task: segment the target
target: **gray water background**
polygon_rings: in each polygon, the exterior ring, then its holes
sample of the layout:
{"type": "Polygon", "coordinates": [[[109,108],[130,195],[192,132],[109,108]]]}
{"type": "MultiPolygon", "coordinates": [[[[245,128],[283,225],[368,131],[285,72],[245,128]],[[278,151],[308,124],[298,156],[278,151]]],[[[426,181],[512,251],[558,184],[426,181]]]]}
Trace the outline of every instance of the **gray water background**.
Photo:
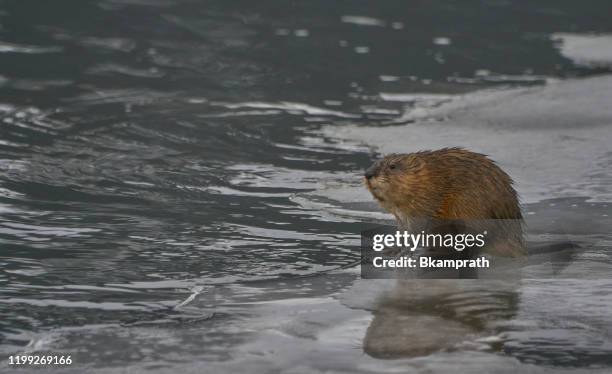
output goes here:
{"type": "MultiPolygon", "coordinates": [[[[612,32],[610,2],[540,1],[409,2],[323,1],[82,1],[0,1],[0,350],[4,356],[15,352],[45,350],[72,352],[79,363],[103,371],[128,366],[141,370],[175,367],[236,371],[251,353],[262,358],[252,371],[288,370],[295,362],[315,361],[323,367],[349,371],[347,350],[360,359],[362,333],[336,338],[308,340],[312,325],[332,326],[354,316],[356,326],[367,326],[371,314],[364,305],[343,309],[329,301],[352,286],[359,273],[339,269],[359,259],[359,234],[368,220],[323,209],[334,201],[313,198],[312,191],[358,185],[360,172],[377,156],[370,147],[320,135],[321,126],[384,125],[401,121],[407,101],[396,101],[395,94],[459,94],[481,89],[542,85],[549,81],[610,73],[609,65],[579,63],[563,55],[555,33],[603,34],[612,32]],[[259,333],[310,304],[329,306],[329,311],[301,324],[291,323],[292,336],[307,339],[291,345],[259,333]],[[256,353],[264,341],[275,352],[256,353]]],[[[611,365],[608,338],[576,327],[577,310],[548,336],[530,339],[529,332],[518,328],[512,343],[494,356],[512,359],[494,365],[511,369],[517,362],[552,367],[586,368],[611,365]]],[[[415,364],[365,358],[364,371],[392,370],[415,364]]],[[[420,362],[442,371],[453,357],[420,362]]],[[[533,292],[562,292],[545,284],[533,292]]],[[[352,298],[353,302],[370,298],[367,293],[352,298]]],[[[469,373],[470,363],[458,357],[469,373]]],[[[598,334],[610,327],[601,322],[598,334]]],[[[578,202],[590,198],[577,193],[578,202]]]]}

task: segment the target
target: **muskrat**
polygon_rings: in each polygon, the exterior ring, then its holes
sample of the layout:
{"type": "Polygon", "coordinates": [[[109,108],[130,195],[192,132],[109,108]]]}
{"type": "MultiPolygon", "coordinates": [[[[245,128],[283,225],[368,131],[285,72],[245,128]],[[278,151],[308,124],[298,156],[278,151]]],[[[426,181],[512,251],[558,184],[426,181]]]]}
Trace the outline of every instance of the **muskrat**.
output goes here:
{"type": "Polygon", "coordinates": [[[485,252],[512,257],[525,254],[522,231],[522,215],[517,194],[514,188],[512,179],[492,160],[483,154],[472,152],[462,148],[445,148],[439,150],[402,154],[390,154],[373,164],[365,173],[365,183],[368,189],[383,208],[394,215],[400,227],[415,229],[413,223],[432,220],[453,222],[462,221],[473,227],[478,222],[479,227],[495,233],[495,245],[487,246],[485,252]]]}

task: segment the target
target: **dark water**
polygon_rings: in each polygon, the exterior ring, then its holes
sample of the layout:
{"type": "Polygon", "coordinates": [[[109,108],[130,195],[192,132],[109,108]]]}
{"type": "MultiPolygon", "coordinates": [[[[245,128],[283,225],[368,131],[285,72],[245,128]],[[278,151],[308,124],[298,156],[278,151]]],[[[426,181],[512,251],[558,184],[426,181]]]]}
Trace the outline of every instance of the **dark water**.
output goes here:
{"type": "MultiPolygon", "coordinates": [[[[549,80],[609,73],[607,66],[578,64],[562,55],[552,33],[610,33],[611,2],[528,1],[384,1],[173,1],[169,0],[45,1],[0,1],[0,344],[5,355],[39,343],[44,349],[67,350],[78,345],[84,361],[102,367],[145,361],[162,366],[189,353],[199,361],[222,362],[248,331],[258,331],[257,322],[232,325],[235,331],[222,331],[228,320],[249,309],[244,305],[287,297],[328,296],[346,287],[354,276],[332,271],[352,264],[359,258],[358,235],[364,224],[358,219],[327,214],[320,208],[329,202],[309,200],[307,193],[328,187],[359,184],[358,175],[375,157],[369,148],[321,136],[317,131],[322,125],[383,124],[399,119],[405,105],[379,93],[461,93],[489,87],[541,85],[549,80]],[[192,323],[176,344],[142,334],[122,339],[95,326],[147,326],[153,329],[192,323]],[[195,292],[204,294],[219,284],[217,300],[224,300],[222,287],[233,288],[232,302],[212,318],[206,305],[187,311],[175,307],[195,292]],[[79,327],[86,337],[47,347],[41,337],[69,335],[79,327]],[[283,287],[283,281],[319,274],[311,283],[283,287]],[[219,352],[199,353],[197,349],[207,342],[224,348],[219,352]],[[157,361],[149,352],[172,352],[157,361]],[[263,287],[240,296],[238,288],[263,287]],[[112,354],[96,356],[102,345],[112,354]]],[[[605,363],[609,350],[595,350],[594,363],[605,363]]]]}

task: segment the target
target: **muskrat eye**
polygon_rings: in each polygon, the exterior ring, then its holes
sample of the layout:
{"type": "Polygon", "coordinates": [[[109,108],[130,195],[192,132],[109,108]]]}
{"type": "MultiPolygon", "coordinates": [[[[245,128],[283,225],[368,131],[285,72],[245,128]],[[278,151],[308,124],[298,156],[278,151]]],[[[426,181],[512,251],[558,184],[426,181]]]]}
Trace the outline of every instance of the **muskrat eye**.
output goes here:
{"type": "Polygon", "coordinates": [[[396,169],[396,164],[391,164],[389,167],[389,169],[393,170],[396,169]]]}

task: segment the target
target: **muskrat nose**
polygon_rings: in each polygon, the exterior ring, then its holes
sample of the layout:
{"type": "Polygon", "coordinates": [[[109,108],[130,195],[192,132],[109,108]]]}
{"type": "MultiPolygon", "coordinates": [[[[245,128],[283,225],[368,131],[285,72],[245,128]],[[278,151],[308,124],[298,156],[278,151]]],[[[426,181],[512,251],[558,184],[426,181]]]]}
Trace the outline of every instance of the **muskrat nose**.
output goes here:
{"type": "Polygon", "coordinates": [[[369,167],[365,172],[365,178],[369,180],[375,176],[376,176],[376,169],[373,167],[369,167]]]}

